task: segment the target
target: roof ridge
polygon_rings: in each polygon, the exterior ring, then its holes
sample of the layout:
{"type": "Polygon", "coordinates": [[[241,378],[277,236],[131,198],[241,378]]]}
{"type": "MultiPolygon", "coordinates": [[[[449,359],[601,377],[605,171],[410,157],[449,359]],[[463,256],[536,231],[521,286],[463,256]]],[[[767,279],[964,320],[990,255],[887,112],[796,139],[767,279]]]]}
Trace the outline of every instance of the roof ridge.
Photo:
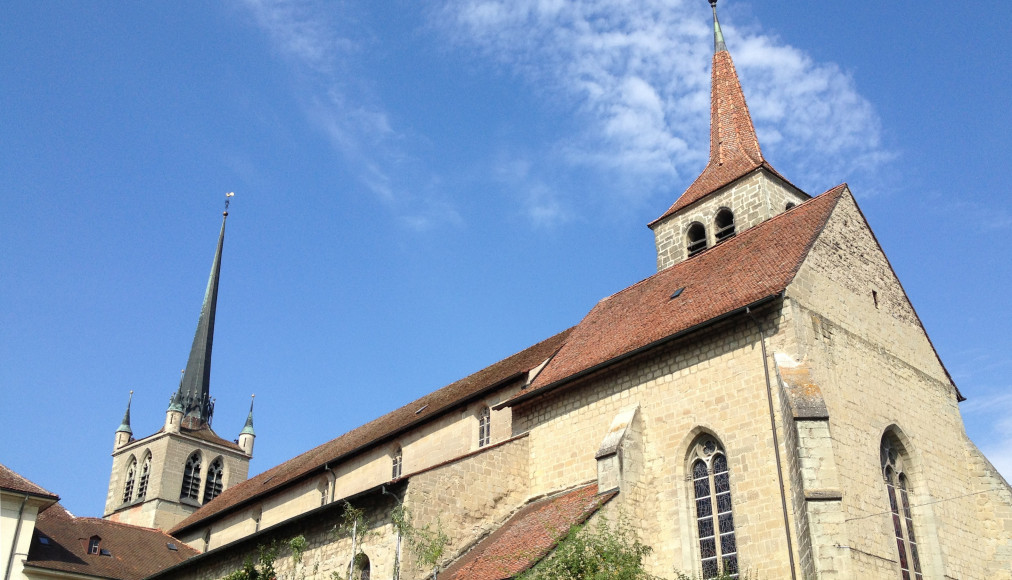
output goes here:
{"type": "Polygon", "coordinates": [[[500,384],[521,372],[529,371],[557,352],[575,326],[557,333],[453,382],[439,388],[316,446],[225,490],[216,500],[203,506],[170,529],[170,534],[186,529],[205,519],[250,503],[279,486],[287,485],[308,476],[329,463],[340,460],[375,445],[424,420],[428,420],[474,397],[478,393],[500,384]],[[513,366],[524,367],[522,371],[512,370],[511,359],[513,366]],[[446,401],[442,401],[440,395],[449,395],[446,401]],[[534,361],[524,360],[533,356],[539,360],[534,361]],[[551,347],[551,353],[540,352],[551,347]],[[490,372],[493,376],[480,376],[490,372]],[[341,446],[347,441],[347,449],[341,446]],[[241,495],[249,490],[249,495],[241,495]]]}

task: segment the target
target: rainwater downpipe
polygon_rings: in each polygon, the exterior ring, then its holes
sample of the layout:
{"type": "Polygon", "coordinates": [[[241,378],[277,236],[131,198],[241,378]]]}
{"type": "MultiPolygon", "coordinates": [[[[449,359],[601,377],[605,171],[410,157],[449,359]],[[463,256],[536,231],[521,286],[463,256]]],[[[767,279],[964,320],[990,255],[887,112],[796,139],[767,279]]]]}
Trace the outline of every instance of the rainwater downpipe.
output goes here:
{"type": "Polygon", "coordinates": [[[19,539],[23,518],[24,508],[30,496],[31,495],[26,493],[19,509],[17,523],[14,532],[13,540],[10,552],[10,556],[6,568],[4,580],[9,580],[11,576],[11,572],[16,554],[16,550],[19,539]]]}
{"type": "Polygon", "coordinates": [[[764,372],[771,425],[779,486],[790,567],[792,580],[796,580],[796,574],[788,512],[778,439],[775,418],[771,384],[768,365],[768,358],[766,346],[766,338],[761,325],[752,312],[750,308],[746,306],[746,313],[754,323],[760,335],[763,359],[764,372]]]}

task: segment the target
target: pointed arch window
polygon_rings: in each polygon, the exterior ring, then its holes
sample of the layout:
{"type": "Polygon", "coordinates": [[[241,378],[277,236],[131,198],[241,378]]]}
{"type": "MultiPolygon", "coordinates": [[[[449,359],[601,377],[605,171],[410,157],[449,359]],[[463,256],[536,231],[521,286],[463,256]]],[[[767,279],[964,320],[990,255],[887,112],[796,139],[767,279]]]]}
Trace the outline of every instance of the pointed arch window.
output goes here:
{"type": "Polygon", "coordinates": [[[483,447],[489,445],[491,438],[491,424],[490,409],[488,406],[484,406],[479,413],[479,424],[478,447],[483,447]]]}
{"type": "Polygon", "coordinates": [[[690,471],[692,479],[702,579],[716,578],[722,571],[728,578],[738,578],[738,562],[730,483],[730,473],[726,455],[721,445],[713,437],[706,436],[693,447],[690,457],[690,471]]]}
{"type": "Polygon", "coordinates": [[[701,252],[707,248],[707,243],[705,226],[698,222],[693,222],[689,227],[687,231],[686,238],[688,256],[690,257],[701,252]]]}
{"type": "Polygon", "coordinates": [[[133,498],[137,466],[136,459],[131,458],[127,468],[122,500],[124,504],[128,502],[133,498]]]}
{"type": "Polygon", "coordinates": [[[902,580],[922,580],[922,575],[909,498],[910,486],[906,471],[908,462],[900,444],[891,433],[883,437],[881,448],[882,471],[889,503],[902,580]]]}
{"type": "Polygon", "coordinates": [[[396,479],[401,477],[402,473],[403,456],[403,452],[401,447],[397,447],[392,457],[392,479],[396,479]]]}
{"type": "Polygon", "coordinates": [[[721,208],[717,213],[715,217],[715,229],[714,236],[717,244],[735,235],[735,227],[734,216],[730,209],[726,208],[721,208]]]}
{"type": "Polygon", "coordinates": [[[137,499],[141,500],[145,499],[149,480],[151,465],[151,456],[149,452],[145,458],[142,464],[137,492],[137,499]]]}
{"type": "Polygon", "coordinates": [[[222,459],[219,457],[212,462],[207,472],[204,499],[204,503],[210,501],[222,493],[223,485],[223,468],[222,459]]]}
{"type": "Polygon", "coordinates": [[[187,499],[198,500],[201,481],[200,470],[201,472],[201,461],[199,453],[196,452],[190,456],[185,465],[183,479],[180,494],[180,499],[187,499]]]}

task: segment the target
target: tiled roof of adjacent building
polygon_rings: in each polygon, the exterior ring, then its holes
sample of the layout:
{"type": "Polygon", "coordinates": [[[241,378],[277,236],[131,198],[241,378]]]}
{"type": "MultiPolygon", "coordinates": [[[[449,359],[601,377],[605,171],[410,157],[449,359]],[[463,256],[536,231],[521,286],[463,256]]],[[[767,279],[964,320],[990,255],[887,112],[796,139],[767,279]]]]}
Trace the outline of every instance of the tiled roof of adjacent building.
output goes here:
{"type": "Polygon", "coordinates": [[[519,511],[493,533],[481,541],[461,558],[440,574],[440,578],[451,580],[505,580],[527,570],[546,556],[570,530],[575,525],[582,523],[615,495],[617,490],[597,496],[598,488],[595,483],[562,494],[532,502],[519,511]]]}
{"type": "Polygon", "coordinates": [[[29,494],[47,499],[58,500],[59,497],[10,469],[2,464],[0,464],[0,489],[25,494],[29,494]]]}
{"type": "Polygon", "coordinates": [[[429,420],[492,388],[512,380],[517,380],[552,356],[566,340],[570,330],[566,330],[529,348],[438,390],[281,464],[229,489],[178,524],[171,532],[177,533],[205,519],[271,492],[306,475],[322,470],[323,466],[383,441],[416,424],[429,420]]]}
{"type": "Polygon", "coordinates": [[[786,289],[846,188],[841,185],[788,211],[736,235],[696,256],[674,265],[598,303],[574,329],[563,347],[529,387],[517,393],[511,401],[518,402],[551,387],[724,315],[770,297],[786,289]],[[676,297],[671,297],[680,287],[683,291],[676,297]]]}
{"type": "Polygon", "coordinates": [[[74,517],[58,503],[39,514],[25,566],[29,569],[33,568],[68,572],[96,577],[123,580],[138,580],[194,556],[198,552],[159,530],[123,524],[97,518],[74,517]],[[88,548],[92,537],[99,537],[99,554],[90,554],[88,548]]]}

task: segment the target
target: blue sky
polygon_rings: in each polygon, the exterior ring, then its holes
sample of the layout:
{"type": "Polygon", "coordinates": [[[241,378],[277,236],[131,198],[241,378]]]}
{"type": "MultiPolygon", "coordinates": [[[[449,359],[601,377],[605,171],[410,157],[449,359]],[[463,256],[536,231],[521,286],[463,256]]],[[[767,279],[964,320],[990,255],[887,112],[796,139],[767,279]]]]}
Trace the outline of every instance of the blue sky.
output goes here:
{"type": "MultiPolygon", "coordinates": [[[[704,0],[463,0],[344,2],[227,0],[222,2],[8,2],[0,6],[0,435],[3,462],[59,495],[79,516],[102,514],[113,439],[131,389],[135,436],[156,432],[189,350],[214,249],[225,192],[236,191],[225,244],[212,375],[216,432],[231,440],[242,427],[251,393],[257,393],[254,474],[578,322],[598,300],[654,273],[655,255],[647,223],[661,214],[701,170],[706,160],[711,36],[709,7],[704,0]]],[[[1007,303],[1012,205],[1008,188],[1012,9],[1005,3],[918,2],[768,3],[724,0],[720,17],[768,160],[812,195],[848,181],[966,402],[960,405],[970,434],[1008,478],[1012,474],[1012,320],[1007,303]]]]}

